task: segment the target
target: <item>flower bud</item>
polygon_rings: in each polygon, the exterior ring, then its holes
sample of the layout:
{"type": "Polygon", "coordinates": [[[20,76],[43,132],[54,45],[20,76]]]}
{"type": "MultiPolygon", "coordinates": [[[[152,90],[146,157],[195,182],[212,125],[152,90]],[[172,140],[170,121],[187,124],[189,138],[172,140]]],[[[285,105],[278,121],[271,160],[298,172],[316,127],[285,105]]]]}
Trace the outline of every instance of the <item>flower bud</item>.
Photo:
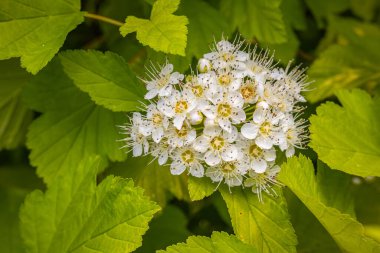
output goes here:
{"type": "Polygon", "coordinates": [[[210,70],[211,68],[211,62],[208,60],[204,58],[201,58],[198,62],[198,70],[199,72],[204,73],[210,70]]]}

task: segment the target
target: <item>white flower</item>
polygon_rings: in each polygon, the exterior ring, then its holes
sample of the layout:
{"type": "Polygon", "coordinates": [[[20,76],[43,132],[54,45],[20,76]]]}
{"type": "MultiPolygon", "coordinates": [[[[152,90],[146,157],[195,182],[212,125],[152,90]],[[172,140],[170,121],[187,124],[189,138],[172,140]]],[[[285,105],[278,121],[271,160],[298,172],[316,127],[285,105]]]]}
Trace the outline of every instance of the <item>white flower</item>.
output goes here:
{"type": "Polygon", "coordinates": [[[281,186],[281,184],[275,180],[277,175],[280,171],[280,167],[277,165],[272,165],[266,172],[262,173],[257,173],[251,170],[248,174],[250,176],[244,182],[244,186],[247,187],[252,187],[252,192],[256,193],[257,194],[260,201],[262,201],[262,191],[263,191],[270,195],[278,195],[272,187],[273,185],[281,186]]]}
{"type": "Polygon", "coordinates": [[[202,58],[200,59],[199,59],[197,67],[199,72],[204,73],[209,71],[210,69],[211,71],[211,63],[208,59],[202,58]]]}
{"type": "Polygon", "coordinates": [[[166,133],[166,135],[168,139],[168,144],[169,144],[171,148],[175,148],[180,147],[187,145],[194,143],[193,142],[196,138],[196,130],[191,127],[188,123],[182,125],[182,128],[178,130],[178,129],[172,126],[169,126],[168,130],[166,133]]]}
{"type": "Polygon", "coordinates": [[[258,98],[258,90],[257,92],[258,87],[257,83],[253,80],[248,78],[243,84],[240,88],[239,91],[242,96],[243,100],[244,98],[244,103],[249,104],[253,104],[257,102],[258,98]]]}
{"type": "Polygon", "coordinates": [[[141,124],[140,129],[140,131],[144,133],[146,135],[151,134],[152,136],[153,141],[157,143],[162,139],[164,135],[164,131],[168,128],[169,124],[169,120],[162,112],[157,109],[156,104],[150,104],[147,108],[146,119],[147,119],[145,124],[141,124]]]}
{"type": "Polygon", "coordinates": [[[202,164],[201,163],[201,155],[200,153],[195,151],[191,146],[187,146],[187,147],[178,148],[173,152],[172,159],[173,160],[170,167],[171,172],[173,175],[177,175],[181,174],[187,169],[188,169],[190,174],[195,177],[203,177],[204,173],[204,168],[202,164]]]}
{"type": "Polygon", "coordinates": [[[236,42],[236,44],[233,44],[226,40],[222,40],[215,44],[215,47],[212,52],[205,54],[203,58],[210,60],[214,69],[220,69],[227,68],[231,67],[236,69],[240,68],[244,65],[243,62],[247,60],[249,55],[245,52],[239,50],[242,46],[243,42],[236,42]]]}
{"type": "Polygon", "coordinates": [[[170,97],[161,98],[157,104],[157,108],[165,115],[170,118],[173,118],[173,124],[178,130],[182,128],[183,122],[185,121],[187,114],[191,112],[197,105],[195,97],[193,93],[189,89],[185,89],[181,91],[175,90],[170,97]]]}
{"type": "Polygon", "coordinates": [[[168,63],[162,67],[159,71],[156,66],[152,65],[151,70],[148,70],[150,80],[142,80],[146,85],[148,92],[144,97],[146,99],[152,99],[158,95],[159,97],[168,96],[172,93],[174,83],[177,84],[185,77],[183,75],[177,72],[172,73],[173,71],[173,65],[168,63]]]}
{"type": "Polygon", "coordinates": [[[158,143],[153,143],[151,147],[151,152],[150,154],[156,159],[158,159],[159,166],[165,164],[168,160],[170,149],[170,147],[168,143],[166,138],[164,138],[158,143]]]}
{"type": "Polygon", "coordinates": [[[233,144],[236,139],[238,135],[237,129],[233,125],[231,133],[229,133],[214,125],[215,126],[209,126],[205,128],[202,135],[196,138],[193,145],[194,149],[199,152],[204,153],[204,159],[206,163],[210,166],[214,166],[218,164],[222,161],[231,161],[235,160],[238,156],[238,151],[237,147],[233,144]]]}
{"type": "Polygon", "coordinates": [[[149,150],[149,145],[148,136],[144,135],[140,130],[140,126],[144,122],[140,113],[138,113],[134,112],[133,115],[132,119],[130,124],[121,127],[125,132],[122,133],[130,135],[122,140],[127,142],[127,144],[123,147],[132,147],[132,153],[134,157],[140,156],[144,153],[145,154],[147,154],[149,150]]]}
{"type": "Polygon", "coordinates": [[[227,70],[223,69],[224,70],[219,71],[217,75],[215,76],[216,80],[216,84],[218,87],[212,87],[211,85],[210,89],[217,90],[218,88],[222,88],[223,91],[228,92],[236,91],[240,88],[242,81],[242,79],[236,77],[234,72],[232,71],[227,70]]]}
{"type": "Polygon", "coordinates": [[[221,92],[207,98],[212,102],[208,103],[199,104],[199,108],[206,117],[213,120],[217,124],[223,129],[228,132],[232,132],[233,124],[238,124],[243,122],[247,118],[243,109],[244,100],[239,92],[231,92],[227,93],[221,92]]]}
{"type": "Polygon", "coordinates": [[[230,187],[242,185],[243,181],[243,175],[246,174],[249,168],[249,164],[246,159],[238,159],[231,161],[227,162],[223,162],[215,166],[207,168],[206,173],[205,173],[207,177],[210,177],[213,182],[219,182],[219,183],[223,181],[230,187]]]}
{"type": "Polygon", "coordinates": [[[282,121],[283,133],[284,131],[284,137],[279,144],[279,146],[282,151],[286,150],[286,156],[289,157],[293,156],[295,152],[295,148],[303,149],[306,141],[308,137],[307,132],[307,125],[305,119],[297,119],[289,115],[282,121]]]}
{"type": "Polygon", "coordinates": [[[268,149],[263,149],[258,146],[257,145],[254,140],[250,140],[242,139],[238,141],[238,146],[242,151],[244,155],[248,157],[250,164],[250,169],[251,169],[257,173],[261,173],[265,172],[268,166],[268,162],[272,162],[275,161],[276,157],[276,152],[274,148],[268,149]]]}
{"type": "Polygon", "coordinates": [[[255,138],[255,142],[261,149],[269,149],[273,147],[273,145],[277,145],[281,142],[284,137],[278,125],[280,119],[272,114],[270,110],[267,110],[258,108],[254,113],[253,117],[253,121],[245,124],[241,127],[241,132],[244,137],[251,140],[255,138]]]}

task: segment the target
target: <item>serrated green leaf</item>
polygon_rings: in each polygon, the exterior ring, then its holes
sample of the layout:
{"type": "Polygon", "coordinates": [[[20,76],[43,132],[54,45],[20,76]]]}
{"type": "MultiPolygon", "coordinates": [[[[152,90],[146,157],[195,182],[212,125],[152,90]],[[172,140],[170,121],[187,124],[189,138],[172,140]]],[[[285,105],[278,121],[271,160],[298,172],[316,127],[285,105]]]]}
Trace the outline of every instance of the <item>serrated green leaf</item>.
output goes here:
{"type": "Polygon", "coordinates": [[[13,60],[0,61],[0,139],[0,149],[11,149],[17,147],[24,141],[27,128],[32,118],[32,112],[26,108],[21,99],[20,95],[23,88],[30,78],[31,76],[24,70],[19,67],[18,61],[13,59],[13,60]]]}
{"type": "Polygon", "coordinates": [[[161,166],[156,162],[152,162],[153,157],[136,157],[138,158],[131,157],[124,162],[115,164],[108,169],[106,173],[133,179],[137,186],[144,188],[145,192],[150,198],[158,203],[161,207],[165,206],[169,197],[168,192],[172,194],[177,198],[183,200],[189,200],[187,185],[188,178],[187,175],[183,174],[179,176],[175,176],[171,174],[169,169],[165,166],[161,166]]]}
{"type": "Polygon", "coordinates": [[[178,7],[180,0],[157,0],[153,5],[150,20],[138,18],[131,16],[127,17],[124,25],[120,29],[120,33],[124,36],[135,31],[137,34],[137,38],[143,45],[147,45],[156,50],[172,54],[185,55],[185,51],[187,39],[187,29],[188,19],[184,16],[177,16],[172,14],[178,9],[178,7]]]}
{"type": "Polygon", "coordinates": [[[187,218],[181,210],[177,207],[173,205],[167,205],[162,211],[159,216],[154,217],[150,224],[150,227],[146,234],[143,237],[143,245],[134,252],[139,253],[154,252],[157,250],[165,248],[175,243],[181,242],[185,241],[190,234],[186,227],[188,222],[187,218]]]}
{"type": "Polygon", "coordinates": [[[253,1],[247,0],[221,0],[221,11],[232,25],[234,28],[238,28],[240,33],[246,38],[250,40],[256,37],[261,42],[274,44],[277,43],[282,43],[287,41],[286,31],[285,26],[280,8],[281,0],[274,0],[270,1],[262,0],[253,1]]]}
{"type": "MultiPolygon", "coordinates": [[[[380,250],[380,244],[376,243],[373,239],[366,236],[362,225],[349,215],[335,208],[335,201],[332,202],[330,197],[326,195],[326,189],[322,188],[331,186],[331,184],[323,186],[317,181],[322,181],[322,179],[316,179],[312,162],[304,156],[293,157],[288,160],[287,163],[283,164],[279,176],[279,180],[289,187],[318,219],[334,239],[341,249],[347,252],[376,252],[380,250]],[[329,203],[333,206],[328,206],[329,203]]],[[[318,175],[318,177],[324,177],[323,173],[322,175],[318,175]]]]}
{"type": "Polygon", "coordinates": [[[68,173],[57,179],[45,193],[38,190],[31,193],[27,198],[20,212],[21,228],[21,234],[28,252],[34,253],[53,252],[88,252],[92,251],[111,252],[131,252],[141,245],[142,236],[148,228],[148,223],[160,208],[143,195],[143,189],[133,186],[133,181],[110,176],[104,180],[96,187],[96,174],[99,168],[100,157],[92,157],[83,161],[68,173]]]}
{"type": "Polygon", "coordinates": [[[320,159],[333,169],[337,169],[352,174],[362,176],[380,176],[379,163],[380,165],[380,134],[379,130],[380,124],[380,98],[372,99],[366,92],[359,90],[348,91],[343,90],[337,93],[338,98],[343,107],[331,102],[322,105],[317,108],[317,115],[310,117],[311,127],[310,125],[311,139],[310,146],[316,151],[320,159]]]}
{"type": "Polygon", "coordinates": [[[188,180],[188,185],[189,195],[191,200],[194,201],[200,200],[211,195],[216,189],[217,184],[212,183],[212,181],[207,177],[198,178],[194,177],[189,177],[188,180]]]}
{"type": "Polygon", "coordinates": [[[331,18],[329,22],[328,34],[320,45],[323,48],[336,41],[338,43],[328,47],[316,60],[308,71],[309,76],[309,80],[316,80],[310,87],[312,91],[305,94],[310,102],[315,102],[330,97],[338,90],[359,87],[364,87],[370,90],[380,83],[380,71],[378,67],[380,60],[380,54],[377,41],[380,41],[380,29],[376,26],[366,23],[359,22],[351,19],[331,18]]]}
{"type": "Polygon", "coordinates": [[[30,160],[33,165],[37,167],[37,174],[42,177],[49,186],[54,178],[61,174],[65,174],[69,168],[74,167],[78,164],[80,160],[89,156],[96,154],[111,160],[122,160],[125,156],[124,152],[119,148],[123,145],[116,141],[123,137],[119,135],[117,126],[122,124],[127,118],[121,113],[114,113],[94,104],[85,94],[80,91],[64,73],[62,68],[58,61],[53,61],[47,68],[42,71],[30,82],[31,90],[39,95],[34,98],[30,97],[28,99],[34,106],[44,111],[44,114],[33,122],[30,127],[27,137],[27,146],[31,149],[30,160]],[[46,89],[45,83],[57,87],[46,89]],[[44,80],[44,82],[39,82],[39,80],[44,80]],[[62,89],[62,94],[58,91],[62,89]],[[48,108],[52,105],[51,109],[48,108]]]}
{"type": "Polygon", "coordinates": [[[306,20],[305,9],[303,1],[299,0],[282,0],[281,3],[281,9],[283,13],[283,17],[285,22],[288,22],[290,26],[297,30],[305,30],[306,28],[306,20]]]}
{"type": "Polygon", "coordinates": [[[0,3],[0,59],[7,59],[13,57],[21,57],[21,64],[30,72],[35,74],[47,64],[55,55],[63,44],[68,33],[83,21],[83,13],[80,12],[80,0],[57,0],[53,1],[45,0],[35,0],[32,2],[28,0],[2,0],[0,3]]]}
{"type": "Polygon", "coordinates": [[[238,189],[232,188],[230,193],[229,188],[223,187],[219,189],[227,205],[235,233],[242,241],[256,246],[259,252],[296,252],[297,239],[293,228],[290,222],[285,200],[280,189],[276,189],[278,196],[275,198],[263,193],[263,200],[261,203],[257,196],[249,189],[238,189]]]}
{"type": "Polygon", "coordinates": [[[260,252],[254,246],[246,244],[240,241],[233,235],[229,235],[224,232],[213,232],[210,238],[202,236],[192,236],[187,239],[186,243],[182,243],[168,247],[165,251],[158,251],[158,253],[165,253],[163,252],[172,253],[196,253],[200,252],[221,253],[219,252],[228,253],[237,253],[235,252],[244,253],[251,253],[260,252]]]}
{"type": "Polygon", "coordinates": [[[94,102],[107,108],[113,111],[138,111],[137,107],[140,106],[146,92],[144,86],[140,84],[135,75],[130,69],[128,65],[124,59],[116,54],[109,52],[104,53],[92,50],[91,51],[78,50],[74,51],[66,51],[60,54],[60,58],[63,66],[66,73],[80,89],[88,93],[94,102]]]}

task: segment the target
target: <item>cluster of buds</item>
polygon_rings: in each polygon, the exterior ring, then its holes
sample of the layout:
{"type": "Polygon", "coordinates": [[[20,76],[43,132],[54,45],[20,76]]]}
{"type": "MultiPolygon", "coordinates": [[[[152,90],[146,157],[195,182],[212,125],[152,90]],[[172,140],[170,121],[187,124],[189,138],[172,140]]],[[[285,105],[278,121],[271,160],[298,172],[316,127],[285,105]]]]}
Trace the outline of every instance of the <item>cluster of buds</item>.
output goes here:
{"type": "Polygon", "coordinates": [[[128,123],[122,127],[127,137],[123,140],[134,156],[151,155],[161,165],[168,164],[172,175],[178,175],[185,172],[194,177],[208,177],[219,186],[223,182],[230,187],[240,186],[251,187],[253,192],[258,194],[260,200],[262,191],[273,194],[272,186],[277,184],[276,176],[281,168],[275,162],[280,152],[289,157],[295,154],[295,148],[303,148],[307,139],[307,126],[305,120],[299,117],[303,108],[297,105],[305,100],[301,93],[307,86],[304,70],[297,67],[290,69],[290,64],[284,69],[277,65],[267,51],[258,52],[256,47],[252,50],[245,51],[242,40],[231,43],[223,39],[214,45],[210,53],[206,54],[199,60],[196,73],[192,72],[188,76],[173,71],[173,65],[168,63],[161,66],[152,65],[148,70],[147,78],[142,80],[146,85],[147,92],[145,98],[150,103],[144,106],[142,113],[135,112],[128,123]]]}

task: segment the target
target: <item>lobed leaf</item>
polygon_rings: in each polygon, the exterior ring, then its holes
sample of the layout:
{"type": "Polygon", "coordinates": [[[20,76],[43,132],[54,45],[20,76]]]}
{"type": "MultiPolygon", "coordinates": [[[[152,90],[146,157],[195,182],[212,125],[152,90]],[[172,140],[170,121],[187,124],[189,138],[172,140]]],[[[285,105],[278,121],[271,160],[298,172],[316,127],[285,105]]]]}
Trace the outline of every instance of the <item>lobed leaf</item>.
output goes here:
{"type": "Polygon", "coordinates": [[[322,105],[317,108],[317,115],[313,115],[310,119],[311,124],[310,128],[311,136],[310,146],[316,151],[320,159],[333,169],[337,169],[352,174],[365,177],[368,176],[380,176],[379,166],[380,162],[380,120],[378,115],[380,114],[380,100],[378,97],[373,99],[365,92],[360,90],[349,91],[343,90],[337,93],[338,98],[342,105],[342,107],[331,102],[322,105]]]}
{"type": "Polygon", "coordinates": [[[122,160],[125,156],[122,150],[120,150],[121,144],[117,142],[121,137],[118,132],[117,125],[121,125],[125,120],[125,116],[120,113],[114,113],[94,104],[85,94],[80,91],[64,73],[61,66],[58,61],[54,61],[47,68],[42,71],[30,82],[31,90],[40,95],[33,98],[31,92],[27,96],[33,107],[41,109],[44,113],[31,124],[27,137],[27,146],[31,149],[30,158],[31,164],[37,167],[37,174],[42,177],[49,186],[54,178],[66,173],[70,168],[74,167],[83,159],[92,155],[97,155],[114,160],[122,160]],[[45,83],[49,83],[49,88],[46,89],[45,83]],[[44,80],[44,82],[39,82],[39,80],[44,80]],[[63,92],[56,92],[59,90],[63,92]]]}
{"type": "Polygon", "coordinates": [[[273,44],[286,42],[287,38],[285,26],[280,8],[281,0],[274,0],[270,1],[260,0],[255,1],[245,0],[222,0],[220,5],[221,11],[231,23],[233,27],[238,28],[240,33],[246,38],[250,40],[256,37],[261,42],[269,43],[273,44]]]}
{"type": "Polygon", "coordinates": [[[26,71],[21,68],[16,60],[8,60],[4,61],[0,61],[0,139],[0,149],[12,149],[23,143],[29,123],[32,119],[32,112],[23,104],[21,97],[21,93],[25,85],[29,80],[31,76],[26,71]]]}
{"type": "Polygon", "coordinates": [[[159,209],[157,205],[144,196],[141,188],[134,187],[133,181],[110,176],[104,180],[96,187],[96,174],[99,168],[100,157],[92,157],[81,161],[76,168],[56,180],[45,193],[37,190],[28,195],[23,206],[20,211],[21,229],[21,234],[28,252],[42,253],[47,252],[90,252],[94,251],[109,252],[131,252],[141,245],[143,235],[148,228],[148,223],[159,209]]]}
{"type": "Polygon", "coordinates": [[[137,38],[143,45],[147,45],[155,50],[173,54],[185,55],[185,51],[187,39],[187,29],[188,19],[184,16],[177,16],[172,14],[178,9],[179,0],[158,0],[154,2],[151,14],[150,19],[143,19],[132,16],[127,17],[124,25],[120,29],[120,33],[124,36],[135,31],[137,34],[137,38]]]}
{"type": "Polygon", "coordinates": [[[259,252],[296,252],[297,239],[293,228],[290,222],[285,200],[280,189],[277,189],[278,194],[277,198],[271,197],[263,193],[263,202],[260,202],[257,196],[249,189],[238,189],[232,188],[231,192],[225,187],[221,187],[220,192],[227,205],[229,213],[231,218],[234,231],[238,238],[244,242],[256,246],[259,252]]]}
{"type": "MultiPolygon", "coordinates": [[[[289,187],[292,191],[308,208],[316,217],[331,235],[341,249],[347,252],[376,252],[380,250],[380,244],[371,238],[365,235],[363,226],[351,216],[349,214],[342,212],[341,207],[337,206],[335,201],[331,201],[331,197],[329,195],[334,187],[334,182],[322,185],[317,181],[323,181],[328,179],[322,178],[329,174],[323,173],[317,173],[317,179],[314,175],[314,170],[312,162],[304,156],[290,158],[283,166],[279,175],[279,180],[289,187]]],[[[340,195],[344,196],[344,190],[340,195]]],[[[338,202],[340,201],[338,197],[338,202]]]]}
{"type": "Polygon", "coordinates": [[[0,3],[0,59],[7,59],[13,57],[21,57],[21,65],[27,69],[31,73],[35,74],[47,64],[55,55],[63,44],[68,33],[83,21],[83,14],[80,10],[80,0],[57,0],[53,1],[45,0],[35,0],[32,2],[29,0],[2,0],[0,3]]]}
{"type": "Polygon", "coordinates": [[[140,104],[144,99],[145,89],[138,81],[126,62],[122,57],[114,53],[110,52],[103,53],[95,50],[87,51],[79,50],[73,51],[66,51],[60,54],[60,58],[66,74],[70,77],[79,88],[90,95],[94,102],[107,108],[113,111],[138,111],[137,107],[142,105],[140,104]]]}
{"type": "Polygon", "coordinates": [[[187,239],[186,243],[182,243],[168,247],[165,251],[161,250],[157,253],[165,253],[163,252],[172,253],[193,253],[204,252],[217,253],[221,252],[228,253],[233,253],[237,252],[242,253],[252,253],[259,252],[254,246],[246,244],[240,241],[234,236],[228,234],[224,232],[213,232],[210,238],[202,236],[192,236],[187,239]]]}

